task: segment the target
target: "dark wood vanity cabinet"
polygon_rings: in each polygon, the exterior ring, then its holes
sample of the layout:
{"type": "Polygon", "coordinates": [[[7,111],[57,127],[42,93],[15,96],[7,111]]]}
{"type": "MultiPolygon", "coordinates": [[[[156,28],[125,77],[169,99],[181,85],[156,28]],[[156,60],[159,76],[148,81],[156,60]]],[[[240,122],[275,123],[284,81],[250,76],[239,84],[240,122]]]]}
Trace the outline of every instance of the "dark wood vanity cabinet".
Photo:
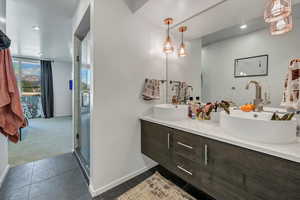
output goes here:
{"type": "Polygon", "coordinates": [[[184,180],[218,200],[300,200],[300,164],[298,163],[265,154],[207,138],[146,121],[142,121],[142,152],[146,155],[184,180]]]}
{"type": "Polygon", "coordinates": [[[163,166],[167,168],[171,165],[171,155],[170,157],[171,151],[170,152],[171,147],[171,135],[172,129],[167,127],[152,123],[147,123],[149,122],[142,121],[142,136],[141,145],[142,153],[146,155],[163,166]]]}

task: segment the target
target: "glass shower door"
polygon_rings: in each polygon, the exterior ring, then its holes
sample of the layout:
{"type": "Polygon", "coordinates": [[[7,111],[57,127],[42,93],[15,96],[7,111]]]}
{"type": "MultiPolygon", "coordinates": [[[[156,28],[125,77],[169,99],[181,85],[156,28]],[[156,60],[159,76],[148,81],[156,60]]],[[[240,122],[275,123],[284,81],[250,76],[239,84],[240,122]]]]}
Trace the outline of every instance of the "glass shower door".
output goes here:
{"type": "Polygon", "coordinates": [[[78,155],[83,166],[89,175],[90,161],[90,106],[91,84],[91,68],[90,64],[89,41],[89,33],[81,42],[80,54],[79,71],[78,69],[79,77],[79,85],[78,83],[79,91],[79,103],[78,108],[79,114],[77,122],[78,122],[77,128],[78,132],[77,139],[77,146],[76,151],[78,155]]]}
{"type": "Polygon", "coordinates": [[[80,111],[80,137],[79,142],[80,152],[82,156],[88,167],[89,167],[90,159],[90,73],[91,75],[90,69],[86,66],[82,66],[80,74],[81,74],[80,89],[81,102],[80,111]]]}

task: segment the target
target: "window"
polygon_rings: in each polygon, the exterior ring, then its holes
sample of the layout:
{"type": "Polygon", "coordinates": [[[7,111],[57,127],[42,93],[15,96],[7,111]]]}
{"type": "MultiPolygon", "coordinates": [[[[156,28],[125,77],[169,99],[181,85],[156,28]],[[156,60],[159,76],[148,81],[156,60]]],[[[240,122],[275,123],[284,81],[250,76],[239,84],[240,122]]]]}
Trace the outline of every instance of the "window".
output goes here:
{"type": "Polygon", "coordinates": [[[36,118],[41,117],[42,110],[41,103],[41,67],[39,61],[30,60],[14,59],[13,64],[18,84],[19,90],[20,90],[21,100],[23,107],[25,115],[28,118],[36,118]]]}

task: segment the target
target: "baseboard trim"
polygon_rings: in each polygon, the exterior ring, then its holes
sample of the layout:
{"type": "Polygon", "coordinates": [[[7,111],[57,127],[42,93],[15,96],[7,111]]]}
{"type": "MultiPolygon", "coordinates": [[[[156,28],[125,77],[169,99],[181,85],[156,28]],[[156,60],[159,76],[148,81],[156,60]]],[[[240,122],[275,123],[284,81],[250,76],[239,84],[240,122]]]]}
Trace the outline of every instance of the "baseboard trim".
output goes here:
{"type": "Polygon", "coordinates": [[[94,188],[91,181],[90,180],[89,190],[93,198],[98,196],[111,189],[112,189],[117,186],[139,175],[151,169],[156,166],[158,165],[156,164],[152,165],[154,166],[148,166],[135,171],[135,172],[129,174],[108,184],[107,185],[97,189],[94,188]]]}
{"type": "Polygon", "coordinates": [[[72,114],[62,114],[58,115],[54,115],[54,118],[59,117],[72,117],[72,114]]]}
{"type": "Polygon", "coordinates": [[[1,174],[0,179],[0,188],[1,188],[4,181],[8,173],[10,167],[11,166],[7,165],[3,173],[1,174]]]}

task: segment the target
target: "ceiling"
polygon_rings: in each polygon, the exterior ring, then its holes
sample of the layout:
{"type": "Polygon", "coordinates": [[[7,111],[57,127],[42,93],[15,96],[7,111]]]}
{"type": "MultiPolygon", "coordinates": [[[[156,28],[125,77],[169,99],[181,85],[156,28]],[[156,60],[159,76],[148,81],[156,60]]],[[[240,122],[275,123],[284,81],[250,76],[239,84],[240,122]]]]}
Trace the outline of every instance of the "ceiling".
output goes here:
{"type": "MultiPolygon", "coordinates": [[[[12,50],[14,55],[30,57],[40,57],[41,52],[43,57],[58,60],[71,61],[72,33],[72,17],[76,9],[79,0],[7,0],[7,32],[12,41],[12,50]],[[33,31],[32,26],[39,26],[41,31],[33,31]]],[[[174,18],[175,25],[188,19],[183,25],[188,25],[188,30],[184,36],[188,39],[195,39],[215,33],[231,27],[235,27],[262,17],[264,10],[266,0],[174,0],[123,0],[134,14],[142,18],[156,26],[166,28],[162,21],[168,17],[174,18]],[[217,3],[219,5],[214,7],[217,3]]],[[[175,34],[179,34],[177,25],[172,31],[175,34]]],[[[299,3],[300,0],[294,0],[293,3],[299,3]]]]}
{"type": "MultiPolygon", "coordinates": [[[[188,39],[196,39],[232,26],[244,24],[244,23],[263,16],[265,5],[268,0],[196,0],[149,0],[146,4],[139,9],[136,13],[156,26],[165,27],[163,23],[163,19],[170,17],[174,18],[175,24],[179,23],[191,17],[188,21],[182,24],[188,26],[188,30],[184,36],[188,39]],[[213,7],[214,8],[208,10],[206,9],[213,7]],[[212,7],[218,3],[218,6],[212,7]],[[200,12],[205,11],[204,14],[200,12]],[[200,13],[200,15],[194,16],[200,13]]],[[[173,29],[173,33],[178,34],[178,25],[173,29]]],[[[294,0],[293,3],[295,4],[300,2],[300,0],[294,0]]]]}
{"type": "Polygon", "coordinates": [[[149,0],[124,0],[124,1],[132,12],[134,13],[135,12],[146,4],[149,0]]]}
{"type": "MultiPolygon", "coordinates": [[[[153,24],[161,27],[165,27],[164,23],[163,25],[163,20],[168,17],[172,17],[173,18],[175,23],[182,21],[187,18],[213,5],[222,1],[224,0],[149,0],[146,4],[141,7],[138,11],[136,11],[137,14],[143,17],[153,24]]],[[[138,0],[130,0],[133,1],[140,1],[138,0]]]]}
{"type": "Polygon", "coordinates": [[[78,0],[7,0],[7,34],[12,40],[12,51],[14,55],[28,57],[39,58],[39,57],[63,61],[71,61],[72,31],[72,18],[78,5],[78,0]],[[40,31],[33,30],[34,25],[40,27],[40,31]]]}
{"type": "MultiPolygon", "coordinates": [[[[228,27],[219,31],[206,35],[202,38],[202,46],[206,46],[213,43],[235,37],[248,34],[253,32],[267,28],[269,28],[269,25],[264,21],[263,17],[259,17],[246,22],[244,23],[247,24],[247,28],[242,30],[240,27],[240,24],[228,27]]],[[[293,18],[294,24],[296,20],[299,21],[300,19],[300,3],[299,3],[293,6],[293,18]]]]}

